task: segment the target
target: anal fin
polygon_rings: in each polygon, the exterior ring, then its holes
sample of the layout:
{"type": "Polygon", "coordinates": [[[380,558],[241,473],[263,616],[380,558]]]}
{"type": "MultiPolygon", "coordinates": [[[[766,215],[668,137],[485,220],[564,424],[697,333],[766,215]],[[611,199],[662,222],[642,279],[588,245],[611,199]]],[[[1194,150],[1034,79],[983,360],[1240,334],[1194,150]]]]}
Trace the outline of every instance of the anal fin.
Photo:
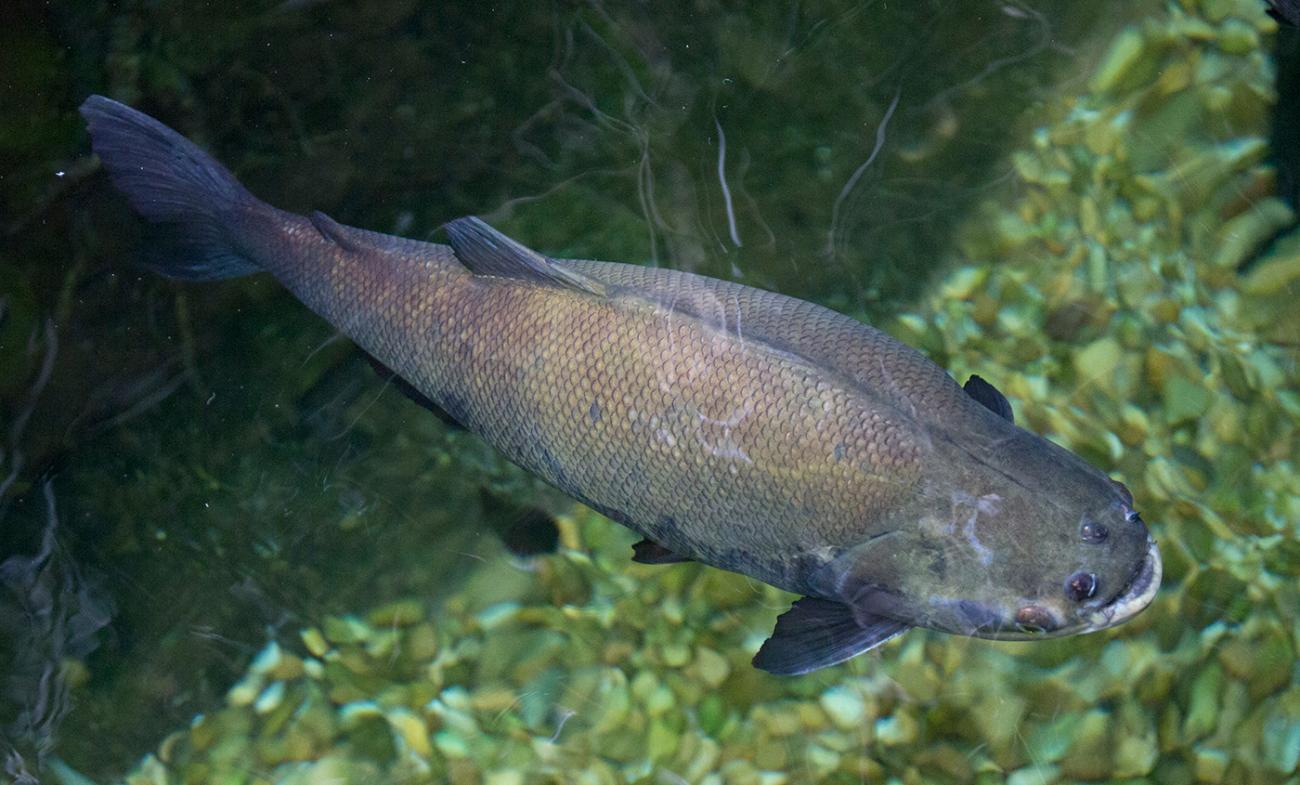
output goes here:
{"type": "Polygon", "coordinates": [[[426,409],[432,413],[446,424],[457,429],[464,429],[464,425],[399,374],[368,353],[363,352],[370,365],[380,377],[414,403],[426,409]]]}
{"type": "Polygon", "coordinates": [[[644,564],[665,564],[689,562],[693,559],[680,555],[657,543],[648,539],[643,539],[633,545],[633,561],[644,564]]]}
{"type": "Polygon", "coordinates": [[[880,616],[857,614],[846,604],[817,598],[805,597],[795,602],[790,610],[778,617],[773,634],[760,648],[753,660],[754,667],[778,675],[799,675],[837,664],[882,644],[910,628],[910,624],[880,616]]]}

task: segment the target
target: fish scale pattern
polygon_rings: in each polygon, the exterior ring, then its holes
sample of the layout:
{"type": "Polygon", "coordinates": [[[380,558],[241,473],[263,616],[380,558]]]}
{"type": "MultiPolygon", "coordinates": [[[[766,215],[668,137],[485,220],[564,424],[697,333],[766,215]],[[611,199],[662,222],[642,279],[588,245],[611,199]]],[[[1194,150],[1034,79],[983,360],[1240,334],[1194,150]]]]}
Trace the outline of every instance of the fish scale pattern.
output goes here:
{"type": "MultiPolygon", "coordinates": [[[[877,532],[919,479],[927,440],[919,425],[888,396],[871,396],[851,377],[793,349],[806,341],[770,342],[782,323],[799,339],[832,331],[817,357],[841,355],[843,344],[863,337],[836,327],[824,309],[795,309],[790,298],[766,301],[779,312],[763,314],[764,292],[733,284],[727,291],[706,290],[702,303],[729,299],[742,304],[731,324],[689,300],[691,280],[650,268],[639,280],[628,265],[587,262],[585,272],[618,287],[607,299],[555,285],[469,274],[442,245],[404,246],[398,255],[337,250],[309,277],[281,271],[286,284],[370,352],[519,464],[572,495],[679,553],[798,591],[813,552],[857,543],[877,532]]],[[[882,371],[903,391],[919,385],[906,352],[881,358],[900,369],[882,371]]]]}
{"type": "Polygon", "coordinates": [[[925,422],[934,422],[941,413],[946,417],[977,405],[944,371],[915,350],[884,333],[847,316],[811,302],[744,285],[685,272],[620,263],[585,260],[563,260],[558,263],[611,284],[654,297],[675,308],[691,311],[737,334],[783,346],[823,366],[843,373],[883,400],[925,422]]]}

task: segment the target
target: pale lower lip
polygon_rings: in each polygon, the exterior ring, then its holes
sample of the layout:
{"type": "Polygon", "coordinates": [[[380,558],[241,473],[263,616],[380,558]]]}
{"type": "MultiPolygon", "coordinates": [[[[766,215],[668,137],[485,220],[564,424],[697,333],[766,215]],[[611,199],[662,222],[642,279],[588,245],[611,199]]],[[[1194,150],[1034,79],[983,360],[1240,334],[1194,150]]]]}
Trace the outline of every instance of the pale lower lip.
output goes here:
{"type": "Polygon", "coordinates": [[[1154,540],[1149,538],[1147,554],[1141,567],[1130,583],[1126,591],[1105,607],[1090,616],[1090,626],[1096,629],[1112,626],[1123,622],[1135,616],[1149,605],[1156,595],[1161,584],[1163,569],[1158,547],[1154,540]]]}

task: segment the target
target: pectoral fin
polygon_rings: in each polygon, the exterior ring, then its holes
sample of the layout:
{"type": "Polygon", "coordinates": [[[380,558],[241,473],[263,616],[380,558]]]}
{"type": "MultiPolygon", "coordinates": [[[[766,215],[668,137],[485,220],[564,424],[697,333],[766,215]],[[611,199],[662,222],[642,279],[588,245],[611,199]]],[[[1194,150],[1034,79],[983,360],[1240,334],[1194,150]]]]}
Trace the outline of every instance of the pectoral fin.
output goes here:
{"type": "Polygon", "coordinates": [[[978,375],[972,375],[965,384],[963,388],[971,397],[996,414],[1010,422],[1014,422],[1012,407],[1007,398],[990,383],[978,375]]]}
{"type": "Polygon", "coordinates": [[[778,618],[773,634],[760,648],[752,661],[755,667],[777,675],[799,675],[840,663],[881,644],[909,629],[909,624],[892,619],[861,614],[858,619],[847,604],[816,598],[805,597],[795,602],[789,610],[778,618]]]}
{"type": "Polygon", "coordinates": [[[538,507],[523,506],[508,496],[485,487],[480,489],[479,495],[486,522],[494,530],[508,550],[517,557],[525,558],[555,552],[559,543],[559,530],[554,517],[547,511],[538,507]]]}
{"type": "Polygon", "coordinates": [[[688,562],[693,560],[678,554],[659,544],[648,539],[643,539],[633,545],[633,561],[644,564],[666,564],[688,562]]]}

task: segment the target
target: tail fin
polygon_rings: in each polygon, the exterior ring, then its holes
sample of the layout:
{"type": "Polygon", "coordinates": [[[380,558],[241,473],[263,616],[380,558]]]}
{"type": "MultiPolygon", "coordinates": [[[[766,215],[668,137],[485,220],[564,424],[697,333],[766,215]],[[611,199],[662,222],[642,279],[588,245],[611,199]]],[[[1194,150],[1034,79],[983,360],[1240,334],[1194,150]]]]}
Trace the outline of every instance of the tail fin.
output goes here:
{"type": "Polygon", "coordinates": [[[183,136],[147,115],[103,96],[92,95],[79,107],[91,136],[93,149],[103,163],[117,189],[125,195],[134,209],[155,227],[147,247],[147,264],[168,277],[195,280],[210,280],[234,277],[260,271],[260,267],[241,246],[242,235],[248,231],[248,217],[265,206],[243,187],[221,164],[183,136]]]}

